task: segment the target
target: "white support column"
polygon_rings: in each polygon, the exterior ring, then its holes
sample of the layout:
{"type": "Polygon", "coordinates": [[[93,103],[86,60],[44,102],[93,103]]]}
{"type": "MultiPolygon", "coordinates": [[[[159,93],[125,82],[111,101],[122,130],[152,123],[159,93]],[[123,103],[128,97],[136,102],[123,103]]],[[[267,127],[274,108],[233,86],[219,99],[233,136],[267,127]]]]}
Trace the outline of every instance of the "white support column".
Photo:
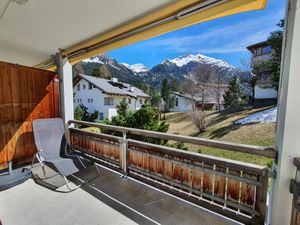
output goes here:
{"type": "Polygon", "coordinates": [[[295,168],[293,164],[294,157],[300,157],[300,0],[288,0],[287,11],[285,23],[284,49],[281,70],[281,78],[279,91],[278,118],[276,137],[276,148],[278,151],[278,162],[275,166],[277,173],[277,177],[273,183],[271,189],[272,196],[271,197],[270,213],[271,221],[268,221],[268,224],[275,225],[289,225],[290,223],[292,202],[292,195],[289,191],[290,181],[295,175],[295,168]]]}
{"type": "Polygon", "coordinates": [[[70,120],[74,118],[73,99],[73,83],[72,66],[69,62],[67,58],[62,58],[59,54],[58,56],[58,61],[59,66],[58,70],[59,74],[59,81],[60,103],[60,111],[61,117],[64,121],[65,124],[70,120]]]}

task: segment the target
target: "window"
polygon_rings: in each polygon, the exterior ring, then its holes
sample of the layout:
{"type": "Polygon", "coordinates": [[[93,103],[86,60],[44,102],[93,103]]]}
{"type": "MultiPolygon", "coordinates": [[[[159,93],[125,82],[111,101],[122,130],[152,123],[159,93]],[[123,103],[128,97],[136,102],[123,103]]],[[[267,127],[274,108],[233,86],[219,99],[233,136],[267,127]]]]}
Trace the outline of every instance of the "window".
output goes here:
{"type": "Polygon", "coordinates": [[[128,98],[128,104],[131,104],[131,98],[128,98]]]}
{"type": "Polygon", "coordinates": [[[175,101],[175,105],[177,108],[178,104],[178,98],[176,98],[175,101]]]}
{"type": "Polygon", "coordinates": [[[82,99],[80,99],[80,103],[82,103],[82,99]]]}
{"type": "Polygon", "coordinates": [[[141,98],[140,100],[140,104],[143,104],[143,100],[141,98]]]}
{"type": "Polygon", "coordinates": [[[93,87],[93,86],[90,82],[89,84],[89,89],[92,89],[93,87]]]}
{"type": "Polygon", "coordinates": [[[77,87],[77,91],[80,91],[80,84],[78,84],[77,87]]]}
{"type": "Polygon", "coordinates": [[[104,97],[104,105],[114,105],[114,99],[111,97],[104,97]]]}
{"type": "Polygon", "coordinates": [[[93,98],[92,99],[91,97],[90,102],[93,103],[93,98]]]}
{"type": "Polygon", "coordinates": [[[86,87],[85,83],[84,85],[83,83],[83,89],[87,88],[86,87]]]}
{"type": "Polygon", "coordinates": [[[103,112],[99,112],[99,120],[104,120],[104,113],[103,112]]]}
{"type": "Polygon", "coordinates": [[[261,55],[262,49],[263,48],[258,48],[256,52],[256,54],[257,56],[261,55]]]}
{"type": "Polygon", "coordinates": [[[272,52],[272,50],[271,46],[267,46],[263,48],[262,49],[262,54],[268,54],[272,52]]]}
{"type": "Polygon", "coordinates": [[[77,99],[77,103],[79,103],[79,101],[81,100],[77,99]]]}
{"type": "Polygon", "coordinates": [[[256,48],[253,52],[253,56],[256,56],[257,55],[257,51],[256,48]]]}
{"type": "Polygon", "coordinates": [[[88,103],[90,103],[90,99],[88,97],[88,103]]]}

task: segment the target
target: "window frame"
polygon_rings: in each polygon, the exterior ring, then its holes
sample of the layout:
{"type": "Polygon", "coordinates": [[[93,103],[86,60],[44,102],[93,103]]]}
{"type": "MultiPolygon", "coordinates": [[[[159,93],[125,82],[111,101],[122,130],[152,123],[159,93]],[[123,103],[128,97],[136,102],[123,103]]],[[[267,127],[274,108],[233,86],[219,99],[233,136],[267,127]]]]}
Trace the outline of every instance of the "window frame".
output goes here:
{"type": "Polygon", "coordinates": [[[104,105],[107,106],[113,106],[114,104],[114,98],[112,97],[104,97],[104,105]]]}

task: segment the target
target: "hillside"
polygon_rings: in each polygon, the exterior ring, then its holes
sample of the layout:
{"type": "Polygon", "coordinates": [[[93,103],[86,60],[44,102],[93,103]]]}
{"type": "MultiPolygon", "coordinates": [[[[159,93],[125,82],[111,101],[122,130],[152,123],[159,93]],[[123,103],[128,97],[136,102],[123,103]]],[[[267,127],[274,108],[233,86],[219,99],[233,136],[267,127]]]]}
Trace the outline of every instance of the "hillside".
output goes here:
{"type": "MultiPolygon", "coordinates": [[[[238,143],[266,146],[274,146],[275,130],[275,123],[265,123],[249,124],[245,125],[241,124],[237,124],[234,122],[267,108],[262,108],[258,109],[253,109],[230,113],[222,112],[224,113],[214,113],[208,116],[208,120],[211,124],[205,133],[199,134],[195,126],[194,126],[188,113],[168,113],[166,117],[167,122],[170,123],[169,133],[200,137],[218,140],[228,141],[238,143]]],[[[239,153],[192,145],[188,145],[190,151],[198,151],[202,153],[248,162],[263,165],[270,165],[271,160],[264,158],[243,153],[239,153]]]]}

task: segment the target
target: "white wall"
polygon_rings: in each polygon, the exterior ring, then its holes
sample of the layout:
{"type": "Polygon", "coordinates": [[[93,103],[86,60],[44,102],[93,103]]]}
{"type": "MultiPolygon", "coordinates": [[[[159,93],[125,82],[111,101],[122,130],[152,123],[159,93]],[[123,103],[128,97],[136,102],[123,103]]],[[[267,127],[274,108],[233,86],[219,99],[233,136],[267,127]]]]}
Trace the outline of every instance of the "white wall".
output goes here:
{"type": "Polygon", "coordinates": [[[60,96],[60,114],[64,121],[64,123],[67,123],[67,121],[74,119],[73,111],[72,92],[73,81],[72,70],[72,66],[69,62],[67,58],[62,58],[61,55],[57,55],[59,58],[59,77],[61,82],[59,84],[60,96]]]}
{"type": "Polygon", "coordinates": [[[182,112],[191,111],[193,110],[193,106],[191,101],[186,98],[180,96],[176,96],[175,94],[175,98],[178,99],[178,106],[175,105],[172,109],[171,107],[170,110],[172,112],[182,112]]]}
{"type": "Polygon", "coordinates": [[[130,109],[135,110],[139,109],[145,102],[145,98],[140,98],[140,97],[137,99],[132,97],[130,105],[128,99],[130,98],[127,96],[119,96],[109,95],[102,93],[102,91],[97,88],[95,88],[89,89],[89,85],[87,81],[81,79],[76,86],[74,86],[73,90],[75,94],[74,101],[74,109],[81,104],[88,108],[88,112],[93,113],[96,109],[99,113],[103,113],[105,119],[106,118],[111,119],[111,117],[116,115],[116,105],[117,105],[124,99],[122,98],[126,98],[128,104],[130,108],[130,109]],[[114,98],[114,105],[104,105],[104,98],[106,97],[110,97],[114,98]],[[77,87],[79,83],[80,85],[80,89],[78,92],[77,87]],[[93,99],[93,102],[88,102],[88,99],[93,99]],[[142,104],[140,104],[140,99],[142,99],[142,104]],[[83,85],[85,85],[85,89],[83,89],[83,85]],[[78,103],[78,99],[82,101],[78,103]]]}
{"type": "Polygon", "coordinates": [[[260,87],[256,85],[255,88],[255,99],[272,99],[277,98],[277,91],[273,88],[260,88],[260,87]]]}
{"type": "Polygon", "coordinates": [[[300,0],[289,0],[287,3],[287,15],[285,19],[284,48],[281,67],[281,74],[279,90],[279,95],[276,134],[276,149],[278,152],[278,158],[277,163],[274,163],[274,169],[278,175],[271,186],[271,196],[270,211],[271,220],[267,225],[286,225],[290,224],[291,213],[293,196],[290,192],[289,188],[291,179],[295,177],[296,168],[293,164],[294,157],[300,157],[300,152],[299,148],[300,144],[300,122],[299,118],[300,112],[300,101],[299,103],[300,90],[299,86],[300,82],[300,78],[299,74],[300,68],[299,58],[300,48],[300,0]]]}

